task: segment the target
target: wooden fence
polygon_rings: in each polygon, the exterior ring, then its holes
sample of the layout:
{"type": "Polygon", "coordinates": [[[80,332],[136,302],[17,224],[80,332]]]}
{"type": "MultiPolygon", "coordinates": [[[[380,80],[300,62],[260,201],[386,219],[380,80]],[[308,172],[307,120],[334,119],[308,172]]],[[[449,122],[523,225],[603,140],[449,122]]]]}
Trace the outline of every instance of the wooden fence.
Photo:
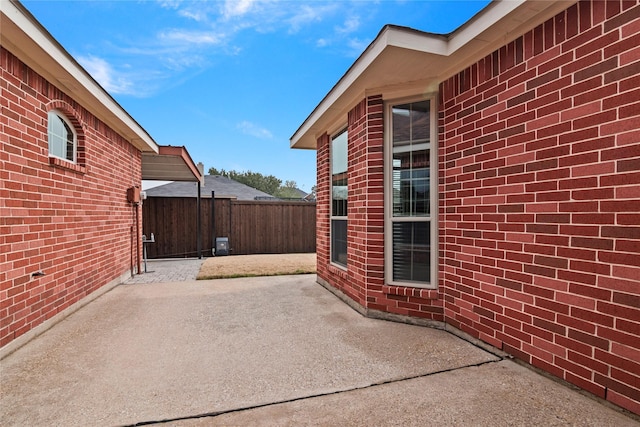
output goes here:
{"type": "MultiPolygon", "coordinates": [[[[268,253],[308,253],[315,252],[316,204],[308,202],[270,201],[241,201],[216,198],[213,208],[213,223],[215,227],[215,237],[229,237],[230,255],[268,253]]],[[[197,198],[161,197],[150,197],[144,201],[142,210],[143,216],[143,233],[149,238],[152,232],[156,242],[147,244],[147,255],[149,259],[158,258],[193,257],[198,256],[197,233],[197,198]]],[[[206,257],[211,256],[215,241],[212,231],[212,198],[201,198],[201,243],[202,255],[206,257]]]]}

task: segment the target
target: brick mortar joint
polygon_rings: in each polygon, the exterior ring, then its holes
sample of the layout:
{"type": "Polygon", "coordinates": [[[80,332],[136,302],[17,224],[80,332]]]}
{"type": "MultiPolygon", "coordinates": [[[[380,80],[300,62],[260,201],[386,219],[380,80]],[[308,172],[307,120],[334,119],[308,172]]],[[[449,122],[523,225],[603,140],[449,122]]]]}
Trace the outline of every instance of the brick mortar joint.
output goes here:
{"type": "Polygon", "coordinates": [[[424,299],[429,300],[439,300],[441,296],[438,290],[434,289],[414,288],[406,286],[396,286],[382,285],[382,292],[386,295],[395,295],[400,296],[415,297],[424,299]]]}
{"type": "Polygon", "coordinates": [[[86,174],[86,167],[80,166],[82,165],[73,164],[63,160],[56,157],[51,157],[50,155],[49,159],[49,163],[51,166],[72,171],[81,174],[86,174]]]}

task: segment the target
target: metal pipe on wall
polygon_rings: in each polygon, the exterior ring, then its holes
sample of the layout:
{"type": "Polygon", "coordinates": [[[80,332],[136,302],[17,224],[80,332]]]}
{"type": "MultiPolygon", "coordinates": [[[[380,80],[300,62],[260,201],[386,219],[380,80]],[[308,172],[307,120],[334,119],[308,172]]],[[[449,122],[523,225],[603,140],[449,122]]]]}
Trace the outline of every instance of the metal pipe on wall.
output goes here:
{"type": "Polygon", "coordinates": [[[211,191],[211,238],[212,255],[215,255],[215,240],[216,236],[215,227],[215,191],[211,191]]]}
{"type": "Polygon", "coordinates": [[[202,260],[202,237],[201,232],[202,234],[201,213],[201,182],[199,179],[197,189],[197,227],[196,225],[197,231],[197,248],[198,258],[202,260]]]}

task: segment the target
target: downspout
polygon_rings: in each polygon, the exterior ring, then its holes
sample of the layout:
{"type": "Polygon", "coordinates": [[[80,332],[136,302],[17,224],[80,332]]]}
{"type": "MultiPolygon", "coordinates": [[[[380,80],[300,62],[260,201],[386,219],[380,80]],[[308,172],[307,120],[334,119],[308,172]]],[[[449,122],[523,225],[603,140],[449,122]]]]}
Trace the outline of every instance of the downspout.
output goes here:
{"type": "Polygon", "coordinates": [[[136,212],[136,221],[135,219],[136,224],[135,229],[136,227],[136,239],[135,237],[136,246],[137,273],[141,275],[141,265],[140,244],[141,240],[140,227],[140,207],[141,207],[140,203],[134,203],[133,205],[136,212]]]}
{"type": "MultiPolygon", "coordinates": [[[[132,186],[127,189],[127,202],[131,204],[134,211],[134,218],[135,224],[130,227],[132,237],[131,241],[132,247],[131,252],[131,256],[133,256],[133,247],[135,243],[135,254],[137,270],[137,274],[141,274],[141,257],[140,248],[141,242],[140,219],[140,210],[141,206],[140,199],[140,186],[132,186]]],[[[133,261],[131,264],[131,274],[133,278],[134,273],[133,269],[133,261]]]]}
{"type": "Polygon", "coordinates": [[[202,244],[201,227],[202,229],[201,222],[201,183],[199,179],[197,189],[197,219],[196,224],[197,222],[197,249],[198,259],[202,259],[202,244]]]}
{"type": "Polygon", "coordinates": [[[215,191],[212,191],[211,194],[211,239],[212,244],[211,255],[215,255],[215,240],[216,236],[215,229],[215,191]]]}
{"type": "Polygon", "coordinates": [[[133,277],[135,273],[134,268],[134,262],[133,258],[134,254],[134,246],[135,242],[134,233],[134,227],[135,226],[131,225],[130,230],[130,251],[131,249],[130,256],[130,271],[131,277],[133,277]]]}
{"type": "Polygon", "coordinates": [[[204,165],[201,161],[197,165],[198,170],[200,173],[200,179],[198,180],[197,195],[197,245],[198,259],[202,259],[202,235],[201,212],[201,188],[204,182],[204,165]]]}

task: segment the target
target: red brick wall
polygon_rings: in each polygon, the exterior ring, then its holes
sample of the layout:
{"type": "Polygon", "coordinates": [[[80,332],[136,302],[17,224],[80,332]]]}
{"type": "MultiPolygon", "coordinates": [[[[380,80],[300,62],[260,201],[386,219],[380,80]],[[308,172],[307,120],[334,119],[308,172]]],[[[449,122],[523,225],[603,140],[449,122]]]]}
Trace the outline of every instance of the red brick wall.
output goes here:
{"type": "MultiPolygon", "coordinates": [[[[369,151],[376,154],[375,161],[375,175],[364,177],[371,182],[368,189],[369,195],[361,198],[368,201],[368,216],[362,216],[362,220],[369,224],[369,229],[378,233],[374,242],[376,246],[367,252],[367,257],[376,256],[369,261],[376,264],[375,276],[371,277],[373,271],[369,273],[370,278],[367,288],[367,308],[400,315],[415,317],[428,320],[443,321],[443,303],[441,299],[439,290],[412,288],[386,285],[384,279],[384,193],[383,185],[384,181],[384,157],[383,153],[384,135],[383,102],[382,97],[368,98],[377,100],[380,113],[379,120],[372,128],[375,133],[370,135],[367,145],[369,151]]],[[[368,173],[372,172],[370,165],[368,173]]],[[[373,164],[369,160],[369,165],[373,164]]]]}
{"type": "Polygon", "coordinates": [[[337,287],[332,278],[332,274],[330,270],[330,226],[331,204],[330,145],[330,136],[326,133],[317,139],[317,167],[316,171],[317,175],[316,200],[316,239],[317,273],[318,277],[329,282],[337,287]]]}
{"type": "Polygon", "coordinates": [[[628,409],[640,413],[640,47],[640,6],[637,1],[582,1],[440,84],[440,181],[441,285],[445,293],[445,321],[523,360],[628,409]]]}
{"type": "Polygon", "coordinates": [[[348,263],[350,280],[360,285],[360,291],[357,302],[368,307],[377,300],[371,293],[381,290],[384,279],[384,157],[381,148],[383,141],[383,102],[381,96],[365,98],[348,115],[348,134],[349,138],[348,157],[349,172],[348,177],[349,192],[348,209],[348,263]]]}
{"type": "Polygon", "coordinates": [[[318,277],[341,291],[366,309],[438,321],[443,321],[443,303],[438,290],[419,289],[384,285],[384,101],[380,95],[365,98],[348,113],[348,184],[349,188],[348,213],[348,271],[344,270],[330,264],[330,195],[331,191],[330,162],[330,136],[325,134],[317,140],[317,250],[318,262],[318,277]]]}
{"type": "Polygon", "coordinates": [[[0,346],[3,346],[108,283],[127,273],[136,260],[135,209],[126,201],[126,188],[141,184],[141,153],[67,95],[30,69],[2,47],[0,51],[0,146],[0,346]],[[66,169],[64,161],[48,159],[47,112],[54,108],[61,109],[73,123],[79,134],[78,164],[66,169]],[[47,275],[33,279],[31,273],[42,270],[47,275]]]}
{"type": "Polygon", "coordinates": [[[383,102],[381,96],[374,96],[363,100],[350,111],[346,117],[348,133],[348,212],[347,235],[349,243],[347,250],[348,272],[330,264],[330,208],[331,204],[330,136],[326,134],[318,139],[317,150],[317,181],[318,185],[317,204],[317,236],[318,276],[338,289],[363,306],[378,303],[380,297],[372,294],[380,293],[384,279],[384,160],[382,147],[383,141],[383,102]]]}

